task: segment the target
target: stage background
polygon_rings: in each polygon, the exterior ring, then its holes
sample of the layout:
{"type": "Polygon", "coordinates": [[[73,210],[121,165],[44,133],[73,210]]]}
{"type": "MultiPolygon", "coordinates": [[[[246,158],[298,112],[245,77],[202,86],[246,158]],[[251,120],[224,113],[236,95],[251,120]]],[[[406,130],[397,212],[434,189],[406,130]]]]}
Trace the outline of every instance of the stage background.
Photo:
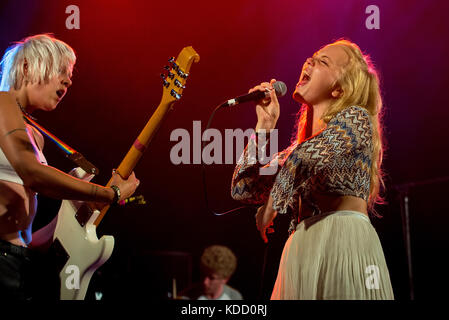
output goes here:
{"type": "MultiPolygon", "coordinates": [[[[102,292],[104,299],[167,299],[171,291],[171,277],[177,277],[178,290],[199,278],[198,259],[204,247],[213,244],[228,245],[238,256],[238,268],[230,283],[249,299],[268,299],[273,284],[283,244],[287,236],[288,217],[278,217],[268,248],[263,244],[255,227],[254,210],[250,208],[220,218],[205,209],[200,165],[173,165],[170,159],[170,150],[177,143],[170,141],[170,133],[177,128],[184,128],[192,134],[193,121],[201,121],[203,130],[213,109],[223,101],[244,93],[257,84],[274,78],[287,83],[288,94],[280,99],[281,115],[278,123],[280,148],[286,147],[292,135],[298,105],[290,98],[304,61],[322,46],[342,37],[352,40],[371,56],[380,73],[385,106],[385,140],[387,144],[385,163],[388,204],[377,209],[384,217],[371,219],[381,239],[390,272],[396,299],[407,300],[410,295],[400,207],[400,194],[393,187],[413,182],[449,177],[447,148],[449,136],[447,128],[449,69],[449,1],[264,1],[96,1],[60,0],[56,1],[2,0],[0,6],[0,48],[2,52],[13,42],[33,34],[49,32],[71,45],[77,54],[72,87],[53,113],[36,112],[37,121],[83,154],[101,170],[95,182],[106,183],[113,168],[117,166],[159,103],[162,91],[160,74],[169,57],[177,55],[183,47],[192,45],[201,57],[200,63],[193,65],[182,100],[176,103],[135,171],[141,183],[137,193],[145,196],[148,205],[111,209],[98,229],[98,235],[114,234],[116,245],[112,257],[93,277],[87,299],[95,299],[95,292],[102,292]],[[66,7],[75,4],[80,8],[80,29],[66,29],[66,7]],[[380,29],[368,30],[364,23],[369,14],[364,11],[370,5],[377,5],[380,11],[380,29]],[[265,251],[267,249],[267,266],[262,282],[261,277],[265,251]]],[[[444,255],[447,251],[448,204],[446,198],[449,185],[448,180],[411,188],[409,194],[415,299],[443,298],[446,278],[444,255]]],[[[217,211],[223,211],[239,206],[230,196],[230,184],[234,165],[207,165],[208,193],[211,207],[217,211]]],[[[255,127],[256,119],[253,104],[246,104],[216,113],[212,126],[219,130],[255,127]]],[[[41,197],[36,227],[50,221],[57,212],[59,201],[41,197]]],[[[49,164],[66,171],[73,166],[48,140],[45,148],[49,164]]]]}

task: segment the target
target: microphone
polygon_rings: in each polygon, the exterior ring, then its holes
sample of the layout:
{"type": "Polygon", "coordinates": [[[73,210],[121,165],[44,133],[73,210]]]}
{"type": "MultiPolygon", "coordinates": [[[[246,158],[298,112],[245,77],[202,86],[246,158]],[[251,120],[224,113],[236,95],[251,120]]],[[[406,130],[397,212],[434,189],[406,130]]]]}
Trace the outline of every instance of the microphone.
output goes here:
{"type": "MultiPolygon", "coordinates": [[[[222,106],[223,107],[233,106],[238,104],[247,102],[252,101],[257,101],[259,100],[270,96],[270,92],[268,91],[256,91],[254,92],[239,96],[233,99],[231,99],[223,103],[222,106]]],[[[287,88],[284,82],[280,81],[276,81],[272,85],[276,93],[276,97],[281,97],[285,95],[287,91],[287,88]]]]}

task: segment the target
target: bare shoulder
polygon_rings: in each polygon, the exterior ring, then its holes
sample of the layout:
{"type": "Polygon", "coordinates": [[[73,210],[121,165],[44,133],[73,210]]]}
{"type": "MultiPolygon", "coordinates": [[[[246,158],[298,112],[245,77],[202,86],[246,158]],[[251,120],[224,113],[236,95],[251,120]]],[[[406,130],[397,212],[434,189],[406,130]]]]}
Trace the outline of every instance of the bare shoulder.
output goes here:
{"type": "Polygon", "coordinates": [[[20,114],[20,111],[18,106],[13,96],[13,95],[8,92],[3,91],[1,92],[0,93],[0,111],[3,115],[6,113],[20,114]]]}
{"type": "Polygon", "coordinates": [[[24,128],[25,124],[23,119],[22,114],[13,96],[8,92],[0,92],[0,134],[4,133],[17,128],[24,128]]]}
{"type": "Polygon", "coordinates": [[[15,103],[14,100],[13,96],[8,92],[4,91],[0,91],[0,106],[7,104],[15,103]]]}

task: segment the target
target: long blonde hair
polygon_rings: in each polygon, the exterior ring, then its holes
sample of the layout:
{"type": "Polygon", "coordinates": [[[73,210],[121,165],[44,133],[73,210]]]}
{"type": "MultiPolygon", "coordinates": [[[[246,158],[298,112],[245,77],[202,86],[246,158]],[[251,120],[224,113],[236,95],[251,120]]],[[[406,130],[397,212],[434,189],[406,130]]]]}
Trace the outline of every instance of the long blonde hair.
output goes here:
{"type": "MultiPolygon", "coordinates": [[[[379,76],[369,56],[363,54],[358,45],[346,39],[340,39],[323,47],[338,45],[342,47],[349,57],[349,61],[341,70],[335,85],[339,85],[343,91],[341,96],[333,101],[329,107],[322,116],[322,120],[327,123],[338,113],[348,106],[357,106],[365,108],[368,112],[370,116],[373,129],[372,137],[373,147],[373,156],[370,170],[371,172],[370,190],[368,202],[369,211],[376,216],[379,216],[374,209],[375,204],[381,204],[386,203],[380,194],[380,190],[385,188],[383,177],[384,174],[381,167],[383,158],[384,150],[382,123],[382,101],[379,76]]],[[[301,115],[308,106],[304,104],[298,114],[296,141],[298,141],[300,133],[304,135],[303,128],[299,126],[301,121],[304,125],[306,119],[301,119],[301,115]]]]}
{"type": "Polygon", "coordinates": [[[380,81],[379,76],[369,56],[362,53],[358,45],[346,39],[340,39],[326,46],[340,45],[343,48],[349,57],[349,62],[344,66],[337,82],[340,86],[343,92],[341,96],[333,102],[321,118],[327,123],[339,112],[348,106],[357,106],[365,108],[368,112],[370,116],[373,129],[372,137],[373,145],[373,157],[371,167],[371,176],[370,191],[368,203],[369,208],[375,215],[374,206],[377,203],[381,204],[385,202],[380,193],[380,189],[385,187],[383,179],[383,172],[381,167],[383,158],[384,149],[382,119],[382,108],[383,104],[380,87],[380,81]]]}

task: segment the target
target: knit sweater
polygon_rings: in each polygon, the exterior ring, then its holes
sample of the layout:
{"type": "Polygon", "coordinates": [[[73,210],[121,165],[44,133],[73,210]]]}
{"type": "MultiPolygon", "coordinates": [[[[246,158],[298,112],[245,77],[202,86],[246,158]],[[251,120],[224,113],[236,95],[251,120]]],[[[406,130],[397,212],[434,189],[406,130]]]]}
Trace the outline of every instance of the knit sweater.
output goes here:
{"type": "Polygon", "coordinates": [[[274,155],[270,162],[264,166],[253,159],[249,151],[259,148],[266,148],[266,144],[257,146],[257,137],[252,137],[236,166],[232,181],[231,194],[234,199],[250,204],[264,204],[270,194],[273,199],[273,208],[281,214],[291,211],[292,219],[289,231],[294,231],[298,222],[298,209],[299,196],[313,208],[313,215],[321,213],[318,206],[314,202],[313,193],[317,192],[335,195],[349,195],[361,198],[368,202],[370,189],[371,167],[373,153],[372,134],[372,126],[369,115],[366,109],[356,106],[350,106],[341,111],[332,118],[323,130],[311,137],[305,139],[306,112],[302,112],[299,122],[298,139],[286,149],[274,155]],[[278,164],[278,170],[273,175],[260,175],[260,168],[278,164]]]}

